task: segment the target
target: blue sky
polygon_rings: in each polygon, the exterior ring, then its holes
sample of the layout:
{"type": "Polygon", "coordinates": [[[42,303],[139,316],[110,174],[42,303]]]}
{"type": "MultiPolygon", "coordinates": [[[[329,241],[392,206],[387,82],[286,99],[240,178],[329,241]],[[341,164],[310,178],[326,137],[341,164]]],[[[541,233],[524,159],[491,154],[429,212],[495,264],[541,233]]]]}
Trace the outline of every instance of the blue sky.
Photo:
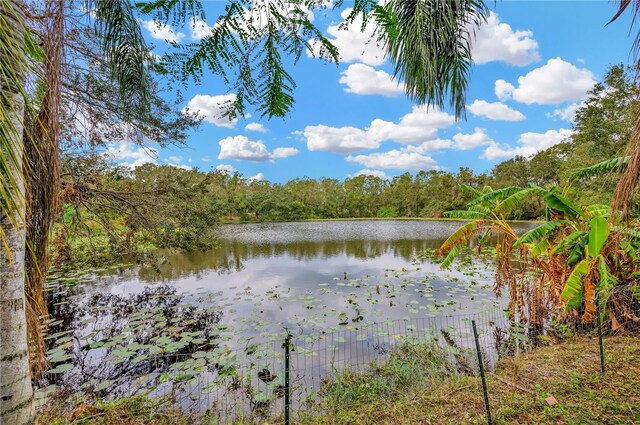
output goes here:
{"type": "MultiPolygon", "coordinates": [[[[402,86],[390,79],[391,67],[378,45],[362,41],[368,37],[356,25],[348,31],[335,31],[350,3],[346,0],[342,9],[317,11],[313,20],[341,50],[340,65],[325,63],[307,54],[291,71],[298,85],[294,111],[284,119],[260,119],[256,112],[232,122],[220,117],[220,103],[234,96],[217,76],[207,75],[198,86],[192,83],[182,88],[186,106],[206,117],[200,127],[190,135],[187,147],[143,150],[132,144],[120,144],[108,148],[116,161],[132,165],[147,162],[166,163],[208,171],[215,168],[239,171],[246,177],[282,182],[298,177],[329,177],[341,179],[362,173],[391,177],[407,172],[432,169],[455,171],[460,167],[469,167],[478,172],[489,170],[496,164],[517,154],[528,156],[570,137],[572,113],[595,82],[600,81],[610,65],[629,62],[634,31],[630,33],[630,12],[608,27],[603,26],[616,11],[616,3],[603,1],[528,2],[520,1],[489,2],[492,12],[487,22],[478,30],[473,49],[474,63],[468,97],[466,121],[456,122],[450,110],[429,110],[413,105],[402,93],[402,86]]],[[[223,2],[205,2],[207,21],[182,28],[163,27],[148,21],[143,23],[145,35],[160,55],[168,48],[167,40],[189,42],[202,36],[215,21],[223,2]]]]}

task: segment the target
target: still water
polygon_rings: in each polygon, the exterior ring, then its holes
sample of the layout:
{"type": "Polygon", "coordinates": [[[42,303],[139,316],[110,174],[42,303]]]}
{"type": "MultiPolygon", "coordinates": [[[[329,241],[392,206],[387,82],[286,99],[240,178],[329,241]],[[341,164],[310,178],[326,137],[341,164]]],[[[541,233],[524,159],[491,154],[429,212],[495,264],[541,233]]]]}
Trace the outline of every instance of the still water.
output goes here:
{"type": "MultiPolygon", "coordinates": [[[[153,398],[171,395],[173,405],[200,412],[217,411],[221,419],[282,405],[283,373],[283,340],[287,334],[293,335],[291,365],[295,405],[320,389],[325,378],[338,368],[363,366],[388,354],[398,340],[432,340],[433,332],[449,341],[443,348],[458,353],[469,347],[469,313],[487,315],[478,323],[488,348],[503,313],[493,292],[492,257],[463,256],[450,270],[442,270],[432,252],[462,223],[451,221],[375,220],[222,225],[219,231],[219,248],[208,251],[182,254],[166,253],[158,265],[98,270],[73,276],[52,276],[57,283],[51,312],[56,320],[50,328],[50,358],[56,383],[77,390],[89,389],[104,397],[135,394],[141,388],[147,388],[153,398]]],[[[527,224],[515,224],[520,233],[531,226],[527,224]]]]}
{"type": "Polygon", "coordinates": [[[206,252],[165,254],[165,261],[158,267],[136,267],[122,271],[103,271],[91,276],[91,283],[78,287],[77,300],[95,294],[110,294],[129,297],[151,287],[168,286],[183,298],[182,302],[217,309],[222,313],[221,321],[236,340],[262,340],[274,338],[286,329],[305,334],[383,321],[477,311],[497,302],[490,289],[493,277],[488,264],[475,261],[444,270],[431,259],[416,259],[425,250],[437,248],[462,223],[453,221],[365,220],[359,221],[329,221],[286,223],[267,223],[222,225],[219,231],[220,247],[206,252]]]}

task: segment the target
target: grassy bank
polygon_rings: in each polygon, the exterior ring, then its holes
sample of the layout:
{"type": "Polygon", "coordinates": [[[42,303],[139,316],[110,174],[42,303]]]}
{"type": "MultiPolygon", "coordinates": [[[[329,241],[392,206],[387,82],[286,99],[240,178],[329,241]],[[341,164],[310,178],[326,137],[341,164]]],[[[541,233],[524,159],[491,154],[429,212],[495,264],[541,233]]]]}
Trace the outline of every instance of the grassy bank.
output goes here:
{"type": "MultiPolygon", "coordinates": [[[[616,337],[605,341],[607,365],[605,376],[600,375],[597,339],[586,339],[538,349],[515,358],[503,360],[496,371],[488,375],[488,389],[494,423],[513,424],[631,424],[640,422],[640,338],[616,337]]],[[[468,376],[438,380],[425,387],[400,386],[371,397],[371,383],[379,380],[380,372],[374,370],[372,374],[356,376],[350,375],[340,377],[341,383],[330,383],[323,400],[326,410],[324,414],[303,416],[299,424],[486,424],[484,401],[479,378],[468,376]],[[343,397],[345,381],[351,383],[352,395],[348,398],[343,397]]]]}
{"type": "MultiPolygon", "coordinates": [[[[500,362],[496,372],[488,374],[488,388],[493,419],[495,424],[631,424],[640,422],[640,339],[632,337],[613,337],[605,340],[606,372],[603,377],[600,372],[597,340],[587,338],[538,349],[500,362]]],[[[344,372],[326,383],[318,400],[321,412],[297,413],[294,423],[303,425],[320,424],[486,424],[484,401],[479,378],[470,376],[445,376],[450,372],[442,368],[440,364],[425,364],[410,354],[384,365],[375,366],[367,373],[344,372]],[[434,366],[442,372],[431,381],[425,381],[425,368],[433,370],[434,366]]],[[[180,424],[211,423],[205,419],[198,419],[176,412],[163,412],[142,396],[99,405],[81,402],[74,406],[53,402],[37,416],[36,425],[91,424],[180,424]]],[[[282,423],[282,418],[267,420],[262,419],[253,423],[268,424],[282,423]]]]}

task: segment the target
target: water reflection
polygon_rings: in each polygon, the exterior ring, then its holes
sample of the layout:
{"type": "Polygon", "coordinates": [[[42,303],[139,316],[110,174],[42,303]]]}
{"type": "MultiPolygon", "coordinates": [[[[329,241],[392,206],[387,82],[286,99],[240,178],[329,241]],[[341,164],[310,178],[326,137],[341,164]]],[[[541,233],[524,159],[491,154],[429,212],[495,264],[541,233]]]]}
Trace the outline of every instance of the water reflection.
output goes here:
{"type": "MultiPolygon", "coordinates": [[[[383,221],[345,221],[286,223],[261,223],[222,225],[219,233],[220,247],[211,251],[182,254],[164,253],[167,261],[158,268],[142,268],[137,271],[137,279],[147,282],[170,281],[213,270],[220,274],[231,274],[245,270],[248,261],[259,258],[268,258],[277,259],[285,256],[299,262],[306,262],[319,259],[324,260],[337,257],[345,259],[374,260],[383,257],[391,257],[409,263],[416,254],[430,248],[438,248],[445,239],[463,223],[455,221],[429,221],[385,220],[383,221]]],[[[528,229],[528,223],[517,223],[513,226],[518,230],[528,229]]],[[[379,268],[384,269],[390,266],[379,262],[379,268]]]]}
{"type": "MultiPolygon", "coordinates": [[[[225,349],[248,354],[258,342],[282,340],[286,332],[294,332],[300,358],[294,361],[294,367],[306,368],[308,359],[304,352],[314,352],[316,364],[310,376],[319,376],[338,359],[346,365],[372,357],[380,347],[390,347],[398,334],[410,336],[432,332],[435,321],[429,318],[440,317],[438,324],[450,328],[441,316],[482,311],[498,302],[491,290],[493,275],[487,264],[477,260],[460,263],[450,271],[441,270],[439,264],[428,260],[414,261],[414,257],[428,248],[437,248],[450,233],[460,226],[458,222],[400,221],[389,220],[228,225],[220,229],[220,247],[211,251],[185,254],[165,253],[166,261],[158,267],[138,267],[130,269],[101,271],[84,278],[82,283],[69,289],[71,302],[59,314],[74,332],[74,364],[83,371],[89,365],[94,376],[100,375],[103,390],[119,385],[121,371],[97,362],[84,362],[78,359],[105,359],[117,354],[144,363],[148,359],[140,357],[158,348],[175,353],[186,353],[194,350],[225,349]],[[109,340],[121,336],[117,345],[106,346],[109,340]],[[176,323],[194,327],[177,329],[176,323]],[[117,312],[126,314],[119,320],[117,312]],[[193,338],[199,347],[192,346],[193,338]]],[[[267,366],[274,372],[282,368],[269,352],[270,365],[265,365],[252,359],[249,374],[254,385],[261,385],[255,373],[267,366]]],[[[213,353],[210,361],[189,372],[195,374],[206,368],[217,377],[226,366],[219,364],[220,353],[213,353]]],[[[466,322],[459,318],[451,326],[460,335],[467,335],[466,322]]],[[[155,380],[168,367],[168,362],[163,368],[141,371],[155,380]]],[[[492,315],[490,327],[497,321],[492,315]]]]}
{"type": "Polygon", "coordinates": [[[483,264],[467,264],[463,269],[446,271],[430,261],[414,262],[415,255],[429,248],[437,248],[448,235],[460,226],[461,222],[407,221],[384,220],[226,225],[220,228],[220,247],[211,251],[183,254],[165,253],[166,261],[158,267],[142,267],[116,272],[101,272],[83,291],[89,294],[106,292],[130,296],[160,282],[171,285],[191,303],[222,308],[226,311],[223,321],[234,326],[235,337],[267,339],[283,332],[284,328],[296,328],[306,333],[344,326],[363,325],[383,320],[430,316],[447,313],[477,311],[496,302],[490,288],[492,272],[483,264]]]}
{"type": "Polygon", "coordinates": [[[283,243],[272,243],[250,244],[235,240],[223,240],[219,248],[208,251],[183,254],[165,253],[166,261],[157,268],[147,267],[140,268],[137,273],[139,279],[148,282],[171,281],[194,275],[199,275],[203,272],[212,270],[220,274],[231,274],[245,270],[249,261],[260,258],[265,259],[287,257],[296,262],[308,262],[319,259],[326,260],[337,257],[350,258],[361,260],[372,260],[385,256],[402,259],[408,264],[416,254],[429,248],[436,249],[440,244],[442,240],[433,240],[416,239],[412,240],[379,241],[375,240],[327,241],[314,241],[283,243]]]}

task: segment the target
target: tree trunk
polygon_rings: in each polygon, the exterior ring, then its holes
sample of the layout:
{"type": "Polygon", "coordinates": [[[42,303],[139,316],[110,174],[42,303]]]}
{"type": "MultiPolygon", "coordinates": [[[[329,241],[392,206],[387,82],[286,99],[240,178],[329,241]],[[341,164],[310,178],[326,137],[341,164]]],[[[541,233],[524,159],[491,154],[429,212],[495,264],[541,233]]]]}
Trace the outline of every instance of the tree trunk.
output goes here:
{"type": "Polygon", "coordinates": [[[23,141],[23,123],[25,104],[20,84],[23,83],[25,75],[24,28],[21,5],[14,1],[0,0],[0,24],[7,27],[2,29],[2,50],[0,50],[0,61],[11,64],[14,78],[0,80],[0,97],[8,102],[3,108],[7,113],[2,123],[8,142],[0,147],[2,156],[7,159],[11,156],[7,150],[12,150],[15,160],[9,167],[16,185],[7,189],[13,197],[20,200],[21,210],[10,211],[14,218],[2,214],[0,225],[5,234],[6,248],[0,252],[0,424],[22,425],[30,422],[33,410],[33,393],[29,368],[25,306],[25,288],[24,271],[25,249],[24,206],[24,182],[22,173],[23,141]]]}

